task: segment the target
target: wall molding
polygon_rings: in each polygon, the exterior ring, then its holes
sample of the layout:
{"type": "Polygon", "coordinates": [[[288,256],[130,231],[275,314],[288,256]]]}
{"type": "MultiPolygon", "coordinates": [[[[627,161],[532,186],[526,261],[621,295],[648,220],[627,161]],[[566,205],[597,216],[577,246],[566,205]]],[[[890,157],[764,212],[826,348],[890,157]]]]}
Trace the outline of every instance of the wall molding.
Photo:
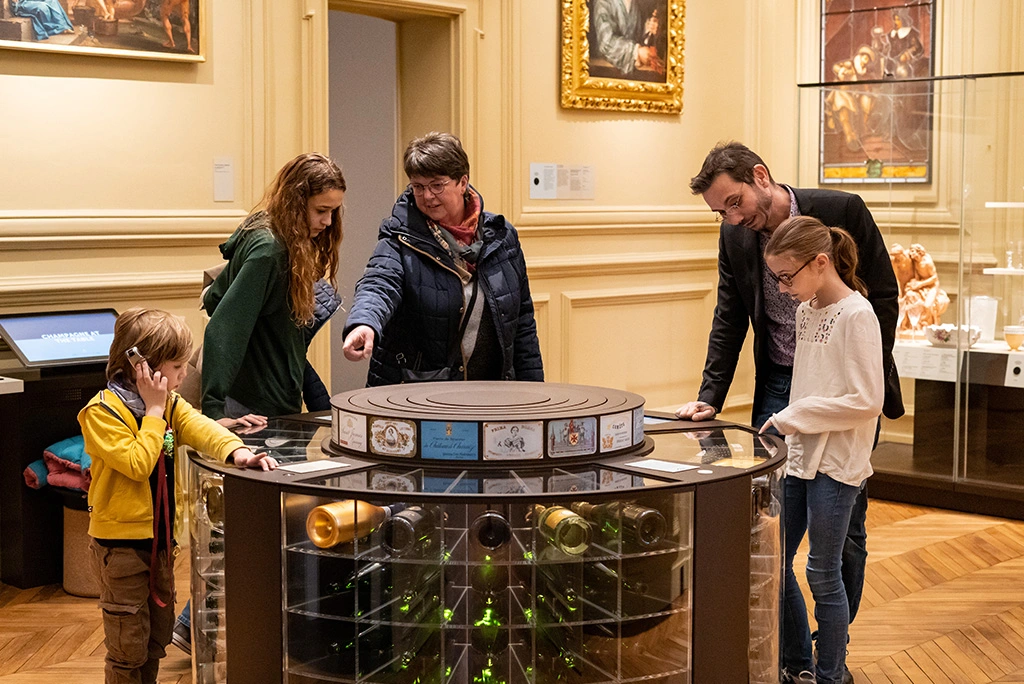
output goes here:
{"type": "Polygon", "coordinates": [[[559,353],[561,382],[566,382],[566,375],[571,365],[571,355],[577,351],[568,341],[572,340],[573,312],[586,308],[632,304],[643,304],[702,300],[714,292],[716,286],[708,281],[700,283],[662,287],[614,288],[569,291],[561,292],[561,341],[559,353]]]}
{"type": "Polygon", "coordinates": [[[160,300],[184,298],[198,300],[202,287],[202,272],[198,271],[132,272],[14,277],[0,277],[0,308],[7,310],[18,308],[63,307],[67,305],[107,303],[117,301],[160,300]]]}
{"type": "Polygon", "coordinates": [[[110,248],[141,246],[146,248],[218,244],[238,226],[247,214],[242,210],[181,211],[162,210],[53,212],[0,211],[0,251],[13,250],[32,250],[110,248]]]}
{"type": "Polygon", "coordinates": [[[553,278],[594,275],[635,275],[670,272],[711,270],[717,269],[717,251],[709,250],[693,250],[691,251],[669,251],[619,254],[577,255],[566,257],[534,257],[527,260],[529,278],[553,278]]]}

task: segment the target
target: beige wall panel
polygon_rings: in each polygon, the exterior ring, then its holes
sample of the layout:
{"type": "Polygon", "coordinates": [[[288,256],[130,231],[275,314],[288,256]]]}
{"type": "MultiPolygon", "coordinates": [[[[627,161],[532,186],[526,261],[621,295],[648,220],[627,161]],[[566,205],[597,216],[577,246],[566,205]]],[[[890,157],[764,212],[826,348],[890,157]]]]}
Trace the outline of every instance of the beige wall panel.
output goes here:
{"type": "Polygon", "coordinates": [[[648,406],[657,407],[679,404],[680,387],[698,385],[700,368],[684,360],[703,356],[707,338],[693,333],[693,322],[706,320],[714,295],[714,287],[710,282],[690,285],[662,287],[621,288],[562,292],[560,322],[563,344],[560,350],[561,381],[620,388],[639,393],[646,398],[648,406]]]}

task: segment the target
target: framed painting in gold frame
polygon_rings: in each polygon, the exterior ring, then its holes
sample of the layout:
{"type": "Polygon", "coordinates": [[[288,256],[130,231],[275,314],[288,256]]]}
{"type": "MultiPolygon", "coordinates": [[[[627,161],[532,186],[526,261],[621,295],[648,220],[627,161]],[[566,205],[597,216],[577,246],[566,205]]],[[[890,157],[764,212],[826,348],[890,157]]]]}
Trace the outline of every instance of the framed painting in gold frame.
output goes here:
{"type": "Polygon", "coordinates": [[[682,112],[685,0],[562,0],[562,36],[561,103],[564,108],[596,109],[664,113],[682,112]]]}
{"type": "Polygon", "coordinates": [[[204,61],[205,0],[0,0],[0,47],[23,50],[189,62],[204,61]]]}

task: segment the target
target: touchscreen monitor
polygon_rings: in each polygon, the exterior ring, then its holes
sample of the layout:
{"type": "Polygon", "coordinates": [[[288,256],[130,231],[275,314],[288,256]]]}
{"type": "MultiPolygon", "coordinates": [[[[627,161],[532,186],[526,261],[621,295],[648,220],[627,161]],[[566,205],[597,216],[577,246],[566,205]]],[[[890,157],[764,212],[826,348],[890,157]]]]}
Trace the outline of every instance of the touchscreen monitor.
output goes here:
{"type": "Polygon", "coordinates": [[[106,362],[113,337],[117,312],[112,309],[71,311],[26,314],[0,315],[0,336],[26,367],[42,367],[106,362]]]}

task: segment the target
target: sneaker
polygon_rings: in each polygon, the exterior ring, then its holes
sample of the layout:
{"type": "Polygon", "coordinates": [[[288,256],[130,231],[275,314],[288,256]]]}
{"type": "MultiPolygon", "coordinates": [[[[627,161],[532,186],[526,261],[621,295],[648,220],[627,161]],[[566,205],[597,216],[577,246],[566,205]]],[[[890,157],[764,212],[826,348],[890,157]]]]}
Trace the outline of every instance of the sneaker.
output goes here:
{"type": "Polygon", "coordinates": [[[173,629],[171,643],[190,656],[192,654],[191,641],[191,628],[180,622],[176,621],[175,625],[173,629]]]}
{"type": "Polygon", "coordinates": [[[781,680],[784,684],[788,683],[805,684],[816,684],[816,677],[812,672],[805,670],[796,675],[791,674],[787,670],[783,670],[781,680]]]}

